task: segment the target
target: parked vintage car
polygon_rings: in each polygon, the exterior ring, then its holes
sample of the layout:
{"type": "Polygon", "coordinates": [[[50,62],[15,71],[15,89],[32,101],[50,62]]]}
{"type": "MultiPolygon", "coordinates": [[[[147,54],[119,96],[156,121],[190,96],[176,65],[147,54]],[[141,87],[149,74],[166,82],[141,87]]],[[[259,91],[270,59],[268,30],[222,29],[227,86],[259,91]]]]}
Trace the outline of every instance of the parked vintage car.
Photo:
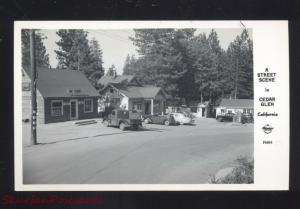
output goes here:
{"type": "Polygon", "coordinates": [[[175,120],[176,123],[179,124],[183,125],[184,124],[193,124],[194,122],[194,120],[192,119],[193,118],[183,113],[171,113],[171,116],[173,116],[175,120]]]}
{"type": "Polygon", "coordinates": [[[223,115],[219,115],[216,117],[216,121],[217,120],[221,122],[232,122],[233,121],[234,113],[227,113],[223,115]]]}
{"type": "Polygon", "coordinates": [[[163,124],[168,126],[170,125],[174,125],[176,124],[175,120],[173,116],[169,114],[170,115],[144,115],[142,118],[146,124],[152,123],[155,124],[163,124]]]}
{"type": "Polygon", "coordinates": [[[109,114],[107,118],[103,120],[103,123],[107,125],[105,126],[113,126],[118,127],[122,130],[125,130],[126,128],[130,128],[134,130],[136,130],[142,125],[141,116],[140,114],[135,112],[131,112],[127,110],[115,109],[109,114]]]}
{"type": "Polygon", "coordinates": [[[246,123],[253,123],[254,119],[253,120],[253,115],[248,113],[243,113],[241,116],[241,123],[245,124],[246,123]]]}

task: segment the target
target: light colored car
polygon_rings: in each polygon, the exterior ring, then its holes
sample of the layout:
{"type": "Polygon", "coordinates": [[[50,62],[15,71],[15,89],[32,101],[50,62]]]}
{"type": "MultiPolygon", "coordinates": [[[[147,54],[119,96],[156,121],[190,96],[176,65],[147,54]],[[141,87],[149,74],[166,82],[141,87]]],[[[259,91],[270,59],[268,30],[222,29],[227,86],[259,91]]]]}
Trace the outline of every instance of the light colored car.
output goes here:
{"type": "Polygon", "coordinates": [[[176,123],[181,124],[181,125],[184,124],[193,124],[194,122],[194,120],[190,117],[187,116],[182,113],[174,113],[170,114],[174,117],[176,123]]]}

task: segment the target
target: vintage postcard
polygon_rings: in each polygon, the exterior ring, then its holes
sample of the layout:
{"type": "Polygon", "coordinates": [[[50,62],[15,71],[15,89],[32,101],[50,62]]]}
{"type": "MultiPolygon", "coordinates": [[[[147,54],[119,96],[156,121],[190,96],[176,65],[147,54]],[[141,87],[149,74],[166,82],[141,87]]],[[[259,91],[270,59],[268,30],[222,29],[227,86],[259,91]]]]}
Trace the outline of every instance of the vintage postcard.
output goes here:
{"type": "Polygon", "coordinates": [[[289,67],[288,22],[284,21],[15,21],[14,55],[15,191],[116,191],[231,190],[289,190],[289,67]]]}

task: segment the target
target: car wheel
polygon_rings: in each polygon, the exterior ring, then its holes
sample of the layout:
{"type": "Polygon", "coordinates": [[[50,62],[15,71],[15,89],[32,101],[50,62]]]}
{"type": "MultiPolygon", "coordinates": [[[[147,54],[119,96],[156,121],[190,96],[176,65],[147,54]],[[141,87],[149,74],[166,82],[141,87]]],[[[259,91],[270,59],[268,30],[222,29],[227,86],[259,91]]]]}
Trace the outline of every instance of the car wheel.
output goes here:
{"type": "Polygon", "coordinates": [[[151,123],[151,120],[148,118],[147,118],[143,121],[147,124],[151,123]]]}
{"type": "Polygon", "coordinates": [[[119,126],[119,127],[123,132],[125,129],[125,125],[122,121],[119,126]]]}
{"type": "Polygon", "coordinates": [[[169,126],[170,124],[169,120],[165,120],[164,123],[164,125],[169,126]]]}
{"type": "Polygon", "coordinates": [[[109,122],[106,120],[102,122],[103,125],[107,127],[109,127],[109,122]]]}
{"type": "Polygon", "coordinates": [[[132,128],[134,130],[138,130],[139,126],[137,125],[133,125],[132,128]]]}

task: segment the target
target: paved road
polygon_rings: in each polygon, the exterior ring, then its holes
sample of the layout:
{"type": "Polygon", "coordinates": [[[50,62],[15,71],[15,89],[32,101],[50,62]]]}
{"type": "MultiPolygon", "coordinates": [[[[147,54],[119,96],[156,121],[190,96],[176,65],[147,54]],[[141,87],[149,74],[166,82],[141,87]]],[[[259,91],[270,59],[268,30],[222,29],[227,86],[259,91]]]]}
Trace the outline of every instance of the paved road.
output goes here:
{"type": "Polygon", "coordinates": [[[217,122],[213,119],[198,119],[196,126],[177,126],[147,125],[147,130],[133,131],[128,131],[105,136],[99,136],[55,143],[28,147],[24,147],[23,157],[24,163],[24,184],[61,184],[59,183],[72,184],[135,183],[161,184],[176,183],[206,183],[210,175],[225,167],[231,166],[236,158],[241,155],[246,156],[252,156],[253,152],[253,125],[249,124],[245,126],[217,122]]]}

